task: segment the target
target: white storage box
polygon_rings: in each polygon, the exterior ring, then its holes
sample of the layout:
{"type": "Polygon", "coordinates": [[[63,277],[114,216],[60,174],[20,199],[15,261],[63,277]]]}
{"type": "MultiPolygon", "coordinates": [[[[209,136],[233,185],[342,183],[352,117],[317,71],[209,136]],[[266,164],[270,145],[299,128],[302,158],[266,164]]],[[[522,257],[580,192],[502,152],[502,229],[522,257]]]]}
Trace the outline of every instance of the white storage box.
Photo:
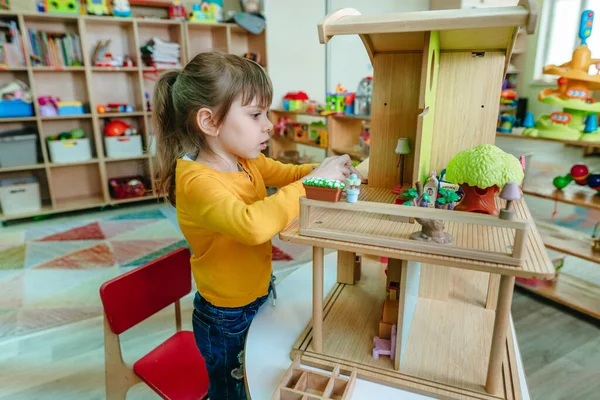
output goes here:
{"type": "Polygon", "coordinates": [[[29,134],[25,135],[20,135],[0,137],[0,168],[34,165],[38,163],[38,158],[36,148],[37,138],[37,134],[29,134]]]}
{"type": "Polygon", "coordinates": [[[110,158],[116,158],[135,157],[143,154],[141,135],[133,135],[129,136],[104,137],[106,156],[110,158]]]}
{"type": "Polygon", "coordinates": [[[0,206],[4,215],[13,215],[41,211],[41,201],[39,183],[35,177],[29,175],[29,177],[4,179],[0,181],[0,206]]]}
{"type": "Polygon", "coordinates": [[[47,142],[49,147],[51,162],[56,163],[68,163],[92,160],[92,156],[89,138],[83,138],[81,139],[55,140],[47,142]]]}

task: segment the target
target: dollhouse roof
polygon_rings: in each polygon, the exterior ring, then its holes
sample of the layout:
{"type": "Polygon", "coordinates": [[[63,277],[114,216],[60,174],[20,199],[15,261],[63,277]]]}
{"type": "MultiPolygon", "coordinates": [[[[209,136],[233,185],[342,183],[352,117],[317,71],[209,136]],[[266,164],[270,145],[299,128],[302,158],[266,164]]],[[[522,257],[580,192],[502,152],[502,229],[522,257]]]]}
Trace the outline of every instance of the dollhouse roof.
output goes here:
{"type": "Polygon", "coordinates": [[[423,50],[427,32],[440,31],[440,50],[489,51],[510,51],[516,34],[520,26],[524,26],[529,34],[534,33],[537,17],[534,0],[521,0],[518,6],[474,9],[458,9],[372,15],[361,15],[358,11],[348,8],[339,10],[327,16],[318,26],[320,43],[326,44],[334,35],[359,34],[372,59],[374,54],[381,52],[390,52],[423,50]]]}

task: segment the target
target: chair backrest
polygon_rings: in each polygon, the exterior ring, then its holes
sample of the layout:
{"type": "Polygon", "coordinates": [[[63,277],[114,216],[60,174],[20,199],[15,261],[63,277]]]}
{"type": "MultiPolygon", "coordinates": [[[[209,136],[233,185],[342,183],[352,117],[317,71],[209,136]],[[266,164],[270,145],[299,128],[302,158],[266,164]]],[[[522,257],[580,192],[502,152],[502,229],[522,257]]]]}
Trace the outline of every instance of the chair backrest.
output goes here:
{"type": "Polygon", "coordinates": [[[190,262],[190,251],[186,248],[182,248],[106,282],[100,288],[100,295],[108,322],[113,333],[121,334],[189,293],[192,287],[192,278],[190,262]]]}

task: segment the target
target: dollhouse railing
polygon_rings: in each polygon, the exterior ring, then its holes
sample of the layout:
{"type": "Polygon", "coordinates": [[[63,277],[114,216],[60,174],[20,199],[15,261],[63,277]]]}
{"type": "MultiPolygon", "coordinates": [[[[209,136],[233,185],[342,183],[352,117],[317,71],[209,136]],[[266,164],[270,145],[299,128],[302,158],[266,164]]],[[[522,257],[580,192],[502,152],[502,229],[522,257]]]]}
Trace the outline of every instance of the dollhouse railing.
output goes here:
{"type": "Polygon", "coordinates": [[[355,203],[318,201],[301,197],[300,203],[299,233],[304,236],[345,241],[368,245],[382,246],[397,249],[510,265],[519,266],[525,263],[525,249],[531,224],[529,220],[504,220],[496,216],[449,210],[405,206],[365,201],[359,201],[355,203]],[[419,230],[421,226],[415,222],[416,218],[446,221],[445,228],[456,240],[453,244],[440,244],[409,239],[410,234],[419,230]]]}

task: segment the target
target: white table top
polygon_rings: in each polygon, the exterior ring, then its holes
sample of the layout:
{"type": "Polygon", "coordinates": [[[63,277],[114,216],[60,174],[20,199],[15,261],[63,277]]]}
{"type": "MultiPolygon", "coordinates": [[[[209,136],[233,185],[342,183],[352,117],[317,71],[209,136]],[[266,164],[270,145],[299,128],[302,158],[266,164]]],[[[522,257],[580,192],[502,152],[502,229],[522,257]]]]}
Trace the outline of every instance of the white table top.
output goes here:
{"type": "MultiPolygon", "coordinates": [[[[291,364],[290,352],[295,342],[306,326],[312,315],[312,262],[307,262],[276,284],[278,299],[274,308],[271,299],[262,307],[249,328],[245,351],[245,373],[251,400],[267,400],[271,398],[280,380],[291,364]]],[[[408,400],[431,399],[429,397],[378,384],[361,379],[357,379],[352,399],[357,400],[366,399],[393,400],[404,399],[408,400]]],[[[324,293],[328,293],[336,282],[337,266],[337,251],[325,256],[324,267],[324,293]]],[[[511,327],[515,341],[515,349],[523,399],[530,399],[514,329],[511,318],[511,327]]]]}

